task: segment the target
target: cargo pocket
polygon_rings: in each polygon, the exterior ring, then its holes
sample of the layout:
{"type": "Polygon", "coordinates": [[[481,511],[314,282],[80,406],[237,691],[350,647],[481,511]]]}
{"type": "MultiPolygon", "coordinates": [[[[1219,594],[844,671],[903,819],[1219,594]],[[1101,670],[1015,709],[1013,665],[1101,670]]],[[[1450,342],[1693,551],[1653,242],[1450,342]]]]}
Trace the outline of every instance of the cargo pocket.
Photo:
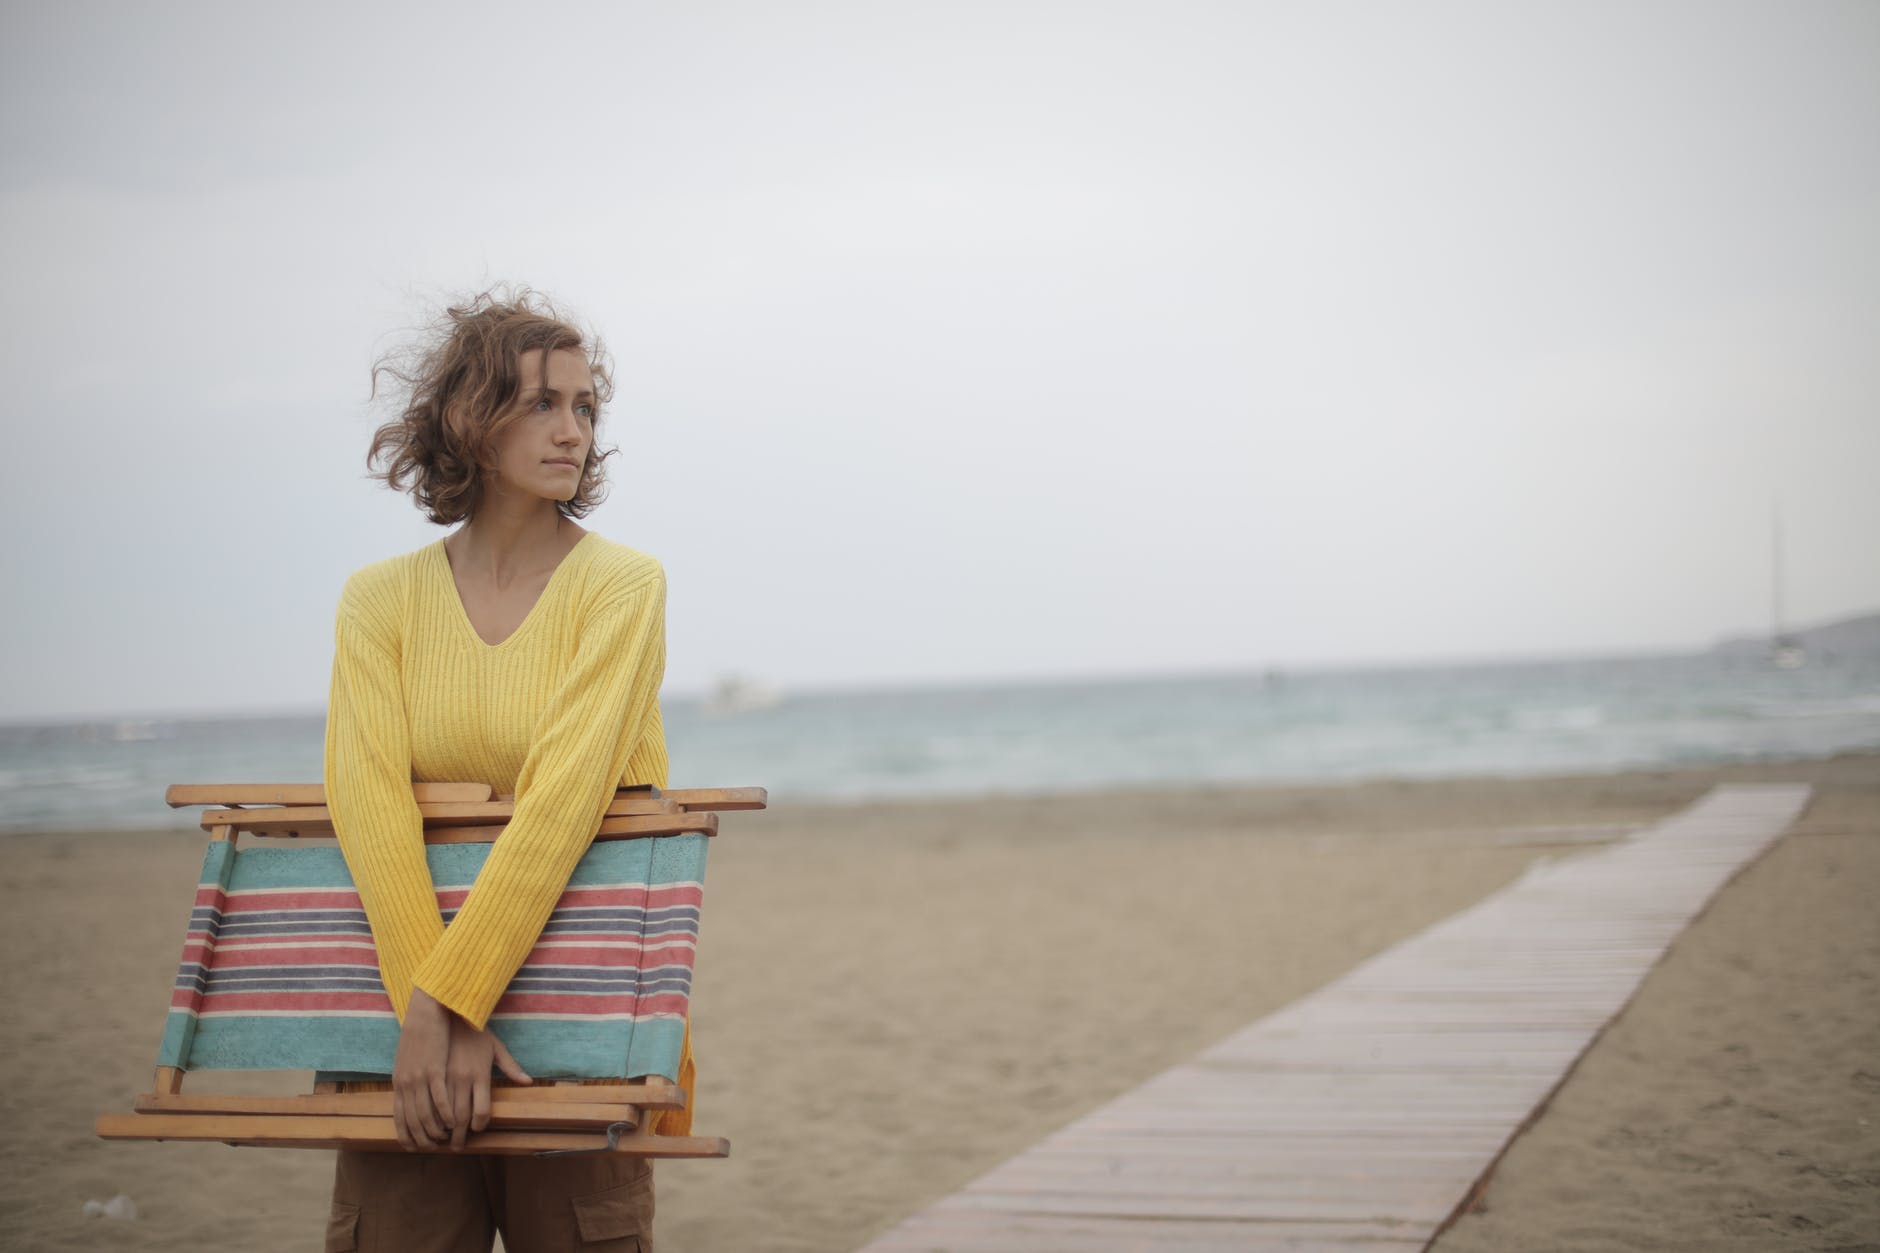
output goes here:
{"type": "Polygon", "coordinates": [[[646,1232],[642,1199],[646,1191],[644,1176],[601,1192],[571,1199],[582,1249],[602,1253],[651,1253],[650,1234],[646,1232]]]}
{"type": "Polygon", "coordinates": [[[353,1205],[336,1202],[332,1204],[327,1228],[324,1249],[324,1253],[353,1253],[357,1248],[357,1233],[361,1207],[353,1205]]]}

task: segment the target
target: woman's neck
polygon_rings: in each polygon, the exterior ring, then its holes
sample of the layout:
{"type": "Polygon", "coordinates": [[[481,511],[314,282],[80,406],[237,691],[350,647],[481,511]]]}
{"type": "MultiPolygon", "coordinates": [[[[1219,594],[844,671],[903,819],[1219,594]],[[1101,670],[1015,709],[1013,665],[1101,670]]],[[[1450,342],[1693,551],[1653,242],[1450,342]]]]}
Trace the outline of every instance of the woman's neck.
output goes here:
{"type": "Polygon", "coordinates": [[[538,497],[519,502],[500,496],[485,496],[473,518],[444,541],[454,570],[503,586],[514,579],[557,565],[586,532],[583,528],[562,517],[551,502],[538,497]]]}

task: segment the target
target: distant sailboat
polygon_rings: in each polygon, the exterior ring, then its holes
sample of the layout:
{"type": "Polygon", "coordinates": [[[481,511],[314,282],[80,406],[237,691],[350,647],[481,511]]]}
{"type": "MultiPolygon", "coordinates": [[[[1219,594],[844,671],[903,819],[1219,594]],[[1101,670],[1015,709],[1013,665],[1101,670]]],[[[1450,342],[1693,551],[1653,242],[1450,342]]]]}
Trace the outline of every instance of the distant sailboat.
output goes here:
{"type": "Polygon", "coordinates": [[[1799,669],[1808,663],[1806,649],[1801,640],[1785,631],[1783,621],[1783,538],[1779,505],[1772,505],[1771,586],[1772,616],[1769,654],[1771,663],[1777,668],[1788,670],[1799,669]]]}

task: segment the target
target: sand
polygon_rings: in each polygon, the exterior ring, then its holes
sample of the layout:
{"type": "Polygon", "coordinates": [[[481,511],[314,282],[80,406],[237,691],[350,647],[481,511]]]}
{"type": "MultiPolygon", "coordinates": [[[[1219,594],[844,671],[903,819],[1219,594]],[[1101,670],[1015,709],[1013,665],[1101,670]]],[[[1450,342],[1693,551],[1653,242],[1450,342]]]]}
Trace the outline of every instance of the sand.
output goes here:
{"type": "MultiPolygon", "coordinates": [[[[1536,856],[1574,856],[1684,806],[1719,779],[1809,779],[1825,789],[1796,830],[1720,895],[1499,1167],[1483,1207],[1442,1238],[1441,1250],[1863,1248],[1879,1238],[1880,930],[1880,756],[1825,763],[1566,779],[1421,782],[778,809],[728,817],[711,866],[693,1024],[702,1072],[698,1130],[733,1139],[731,1160],[660,1164],[658,1237],[661,1253],[843,1253],[1061,1124],[1512,880],[1536,856]]],[[[330,1154],[95,1141],[89,1122],[145,1089],[201,848],[194,835],[14,836],[0,842],[0,926],[16,1013],[0,1021],[0,1041],[20,1078],[0,1095],[0,1243],[12,1249],[319,1249],[331,1172],[330,1154]],[[140,1207],[136,1222],[82,1218],[82,1203],[124,1192],[140,1207]]],[[[276,1090],[293,1091],[304,1076],[270,1076],[276,1090]]]]}

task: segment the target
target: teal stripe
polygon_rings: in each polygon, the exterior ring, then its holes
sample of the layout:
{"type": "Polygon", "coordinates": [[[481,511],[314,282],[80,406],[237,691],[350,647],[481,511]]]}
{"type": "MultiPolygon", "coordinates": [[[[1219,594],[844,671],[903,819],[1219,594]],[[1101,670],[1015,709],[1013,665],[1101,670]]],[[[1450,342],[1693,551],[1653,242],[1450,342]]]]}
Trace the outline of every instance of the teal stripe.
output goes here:
{"type": "Polygon", "coordinates": [[[190,1043],[194,1033],[195,1016],[180,1010],[172,1010],[167,1016],[156,1065],[161,1066],[187,1068],[190,1061],[190,1043]]]}
{"type": "Polygon", "coordinates": [[[653,883],[694,882],[704,883],[709,838],[701,834],[688,835],[630,842],[646,844],[651,847],[651,866],[645,882],[653,883]]]}
{"type": "MultiPolygon", "coordinates": [[[[215,1016],[199,1021],[188,1069],[345,1071],[355,1077],[384,1077],[390,1073],[400,1032],[396,1019],[261,1016],[215,1016]]],[[[491,1027],[527,1073],[538,1078],[592,1078],[658,1074],[676,1081],[683,1034],[682,1022],[663,1020],[643,1022],[631,1029],[625,1022],[589,1023],[565,1019],[509,1021],[497,1018],[491,1027]]],[[[189,1016],[173,1012],[172,1019],[189,1016]]]]}
{"type": "Polygon", "coordinates": [[[400,1026],[389,1014],[382,1018],[297,1017],[281,1016],[212,1016],[198,1021],[188,1069],[269,1070],[329,1069],[389,1072],[396,1050],[400,1026]]]}
{"type": "MultiPolygon", "coordinates": [[[[594,886],[623,882],[703,882],[708,837],[697,834],[663,838],[604,841],[593,844],[571,875],[570,886],[594,886]]],[[[247,848],[236,857],[234,879],[227,881],[231,890],[296,887],[349,889],[354,884],[337,847],[247,848]]],[[[426,856],[434,885],[465,888],[474,882],[492,846],[479,843],[427,846],[426,856]]],[[[232,850],[225,840],[210,845],[208,861],[226,860],[232,850]]],[[[202,882],[209,882],[213,867],[206,862],[202,882]]]]}
{"type": "Polygon", "coordinates": [[[353,884],[339,850],[334,847],[293,847],[289,848],[253,848],[243,850],[236,862],[236,872],[230,886],[236,891],[266,888],[352,888],[353,884]]]}
{"type": "MultiPolygon", "coordinates": [[[[639,1023],[632,1036],[625,1066],[621,1072],[628,1075],[661,1075],[676,1082],[684,1037],[684,1021],[657,1019],[639,1023]]],[[[547,1026],[552,1024],[516,1024],[520,1026],[538,1025],[547,1026]]]]}
{"type": "Polygon", "coordinates": [[[224,840],[211,840],[206,850],[202,873],[198,881],[199,885],[213,882],[226,886],[229,881],[228,871],[231,860],[235,860],[236,848],[232,842],[224,840]]]}

